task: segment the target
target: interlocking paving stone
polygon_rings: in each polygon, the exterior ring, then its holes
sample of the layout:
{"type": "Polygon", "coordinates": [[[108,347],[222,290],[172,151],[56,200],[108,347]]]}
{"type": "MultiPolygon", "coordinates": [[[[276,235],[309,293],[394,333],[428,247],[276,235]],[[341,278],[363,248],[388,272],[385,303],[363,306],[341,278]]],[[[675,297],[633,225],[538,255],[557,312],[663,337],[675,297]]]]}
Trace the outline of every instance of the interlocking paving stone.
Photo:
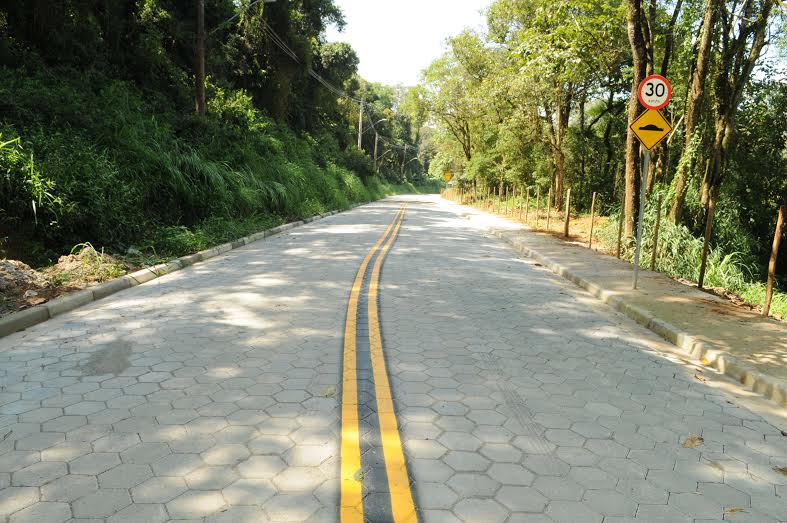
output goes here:
{"type": "MultiPolygon", "coordinates": [[[[733,384],[720,387],[694,379],[695,369],[660,351],[662,340],[516,253],[485,232],[486,219],[430,197],[412,197],[401,232],[382,269],[380,305],[385,354],[404,450],[422,523],[485,522],[667,522],[724,520],[765,522],[787,520],[787,480],[772,468],[787,465],[784,423],[764,414],[769,404],[739,397],[733,384]],[[680,446],[692,433],[706,439],[696,450],[680,446]]],[[[0,341],[0,422],[12,432],[0,447],[0,517],[10,521],[151,522],[167,520],[233,522],[338,521],[342,341],[347,294],[361,259],[389,223],[399,202],[385,201],[309,224],[88,305],[0,341]],[[128,366],[116,374],[90,375],[88,359],[115,353],[127,354],[128,366]]],[[[374,383],[364,378],[359,383],[360,396],[369,395],[374,383]]]]}

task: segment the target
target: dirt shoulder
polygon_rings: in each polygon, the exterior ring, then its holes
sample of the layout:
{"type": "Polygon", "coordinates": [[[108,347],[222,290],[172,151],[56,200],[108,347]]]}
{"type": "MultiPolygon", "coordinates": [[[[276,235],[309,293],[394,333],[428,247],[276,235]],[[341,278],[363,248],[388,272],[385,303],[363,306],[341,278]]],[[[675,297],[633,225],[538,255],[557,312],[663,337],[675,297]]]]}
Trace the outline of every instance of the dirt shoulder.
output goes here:
{"type": "Polygon", "coordinates": [[[0,259],[0,317],[41,304],[68,293],[116,278],[140,268],[142,264],[127,260],[122,260],[116,257],[96,250],[89,243],[81,246],[71,254],[59,258],[57,263],[41,270],[37,270],[18,260],[0,259]]]}

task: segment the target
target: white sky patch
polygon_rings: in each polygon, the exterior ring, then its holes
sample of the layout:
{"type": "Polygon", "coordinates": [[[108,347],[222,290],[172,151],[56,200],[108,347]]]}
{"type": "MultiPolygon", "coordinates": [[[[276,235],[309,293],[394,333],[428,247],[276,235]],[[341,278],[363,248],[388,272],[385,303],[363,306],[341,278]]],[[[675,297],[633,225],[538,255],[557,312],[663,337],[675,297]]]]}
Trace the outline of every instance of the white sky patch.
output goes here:
{"type": "Polygon", "coordinates": [[[347,26],[342,34],[333,27],[329,28],[326,35],[329,42],[340,41],[351,43],[360,59],[359,72],[362,77],[369,81],[394,85],[399,84],[410,86],[418,83],[421,71],[442,54],[446,38],[456,35],[466,28],[480,29],[485,26],[485,17],[482,13],[490,4],[492,0],[400,0],[394,1],[372,0],[334,0],[344,13],[347,26]]]}

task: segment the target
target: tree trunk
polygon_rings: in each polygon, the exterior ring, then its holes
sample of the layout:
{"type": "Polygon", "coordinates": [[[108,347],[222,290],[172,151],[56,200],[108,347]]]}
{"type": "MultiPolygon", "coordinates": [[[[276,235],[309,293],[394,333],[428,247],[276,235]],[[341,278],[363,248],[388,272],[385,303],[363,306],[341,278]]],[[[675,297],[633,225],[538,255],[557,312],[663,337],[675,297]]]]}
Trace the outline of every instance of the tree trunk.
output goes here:
{"type": "Polygon", "coordinates": [[[196,40],[196,60],[195,83],[195,99],[196,113],[199,115],[204,115],[206,111],[205,80],[205,21],[204,16],[205,0],[197,0],[197,17],[196,40]]]}
{"type": "Polygon", "coordinates": [[[629,100],[627,137],[626,142],[626,156],[624,214],[624,228],[626,236],[630,236],[634,233],[635,211],[638,201],[637,193],[638,181],[640,177],[639,144],[630,127],[640,112],[640,106],[637,94],[638,87],[645,76],[647,68],[647,54],[646,43],[643,31],[643,24],[646,23],[642,7],[642,0],[628,0],[627,19],[627,31],[633,59],[631,96],[629,100]]]}
{"type": "Polygon", "coordinates": [[[676,176],[675,194],[670,211],[670,220],[676,223],[682,219],[686,195],[695,163],[693,156],[697,150],[696,143],[699,137],[695,136],[701,110],[712,47],[714,33],[718,11],[716,6],[717,0],[707,0],[705,12],[696,46],[696,59],[692,66],[690,77],[684,116],[684,122],[685,128],[683,158],[679,161],[676,176]]]}

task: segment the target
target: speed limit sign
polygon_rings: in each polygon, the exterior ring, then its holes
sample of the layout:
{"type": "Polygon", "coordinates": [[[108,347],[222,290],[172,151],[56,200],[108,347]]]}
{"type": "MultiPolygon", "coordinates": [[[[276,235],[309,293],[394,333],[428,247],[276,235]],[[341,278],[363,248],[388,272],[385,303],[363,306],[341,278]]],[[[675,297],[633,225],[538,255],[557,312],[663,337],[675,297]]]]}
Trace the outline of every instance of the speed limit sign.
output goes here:
{"type": "Polygon", "coordinates": [[[670,101],[672,90],[670,83],[666,78],[660,75],[652,75],[647,77],[639,84],[638,95],[640,103],[648,109],[657,110],[664,108],[670,101]]]}

